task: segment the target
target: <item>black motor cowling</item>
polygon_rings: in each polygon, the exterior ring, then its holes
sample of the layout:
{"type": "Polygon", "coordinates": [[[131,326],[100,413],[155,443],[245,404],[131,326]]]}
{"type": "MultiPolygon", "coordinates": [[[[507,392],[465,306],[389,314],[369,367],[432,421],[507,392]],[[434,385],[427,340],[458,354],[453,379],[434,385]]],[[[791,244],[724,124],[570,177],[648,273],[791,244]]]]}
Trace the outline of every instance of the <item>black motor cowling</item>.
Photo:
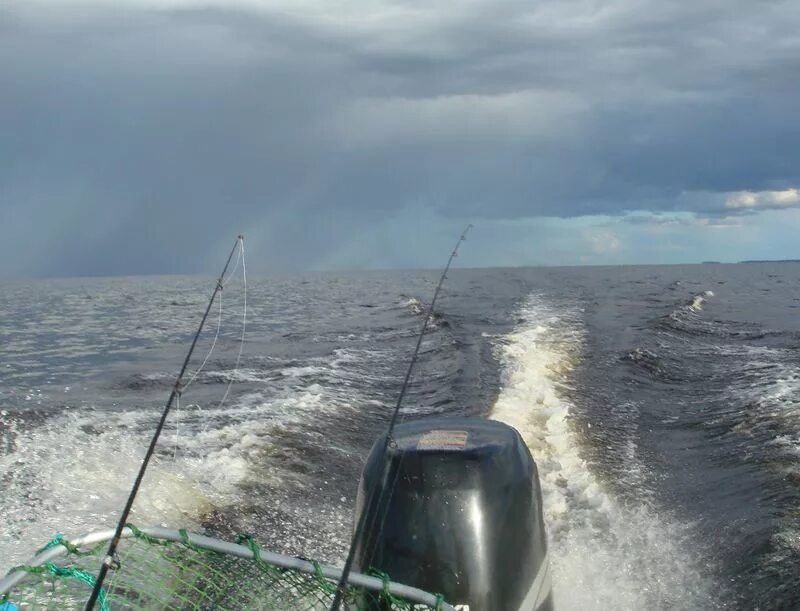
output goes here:
{"type": "Polygon", "coordinates": [[[502,423],[480,419],[426,419],[396,426],[384,460],[382,456],[386,436],[379,437],[369,456],[361,478],[357,518],[366,510],[366,527],[354,559],[360,571],[373,567],[389,574],[392,580],[443,595],[447,602],[475,611],[552,608],[546,541],[537,468],[518,431],[502,423]],[[366,506],[373,485],[379,491],[366,506]]]}

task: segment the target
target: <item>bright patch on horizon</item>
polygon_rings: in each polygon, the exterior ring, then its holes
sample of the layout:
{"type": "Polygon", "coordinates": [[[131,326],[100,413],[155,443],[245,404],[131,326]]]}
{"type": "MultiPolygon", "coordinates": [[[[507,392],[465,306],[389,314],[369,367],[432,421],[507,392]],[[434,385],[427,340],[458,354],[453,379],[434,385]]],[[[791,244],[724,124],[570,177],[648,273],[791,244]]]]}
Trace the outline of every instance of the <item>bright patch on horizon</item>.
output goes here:
{"type": "Polygon", "coordinates": [[[768,208],[775,209],[800,206],[800,190],[795,188],[778,191],[762,191],[758,192],[744,191],[736,192],[728,195],[725,204],[726,208],[735,209],[748,209],[759,208],[764,209],[768,208]]]}

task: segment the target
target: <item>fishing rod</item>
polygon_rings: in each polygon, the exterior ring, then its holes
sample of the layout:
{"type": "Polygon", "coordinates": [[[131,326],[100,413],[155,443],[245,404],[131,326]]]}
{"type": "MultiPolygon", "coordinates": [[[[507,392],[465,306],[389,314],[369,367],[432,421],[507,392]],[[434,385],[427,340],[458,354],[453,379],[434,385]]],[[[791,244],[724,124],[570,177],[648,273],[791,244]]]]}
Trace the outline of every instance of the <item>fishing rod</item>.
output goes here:
{"type": "MultiPolygon", "coordinates": [[[[393,440],[392,434],[399,415],[400,409],[409,385],[414,366],[417,361],[426,330],[433,315],[435,304],[448,272],[462,242],[466,240],[466,235],[473,226],[469,224],[462,233],[455,246],[440,277],[431,302],[424,318],[421,330],[417,338],[416,346],[408,366],[383,444],[381,455],[384,466],[384,477],[387,464],[386,455],[388,449],[393,440]]],[[[353,534],[344,567],[338,583],[335,595],[329,611],[339,611],[344,596],[354,560],[356,549],[365,531],[374,529],[374,518],[368,529],[366,523],[367,509],[372,506],[381,479],[376,479],[370,491],[368,500],[365,505],[353,534]]]]}
{"type": "Polygon", "coordinates": [[[101,592],[103,583],[109,570],[116,570],[120,568],[120,563],[116,553],[122,533],[146,471],[169,413],[175,400],[180,397],[183,389],[182,381],[192,355],[205,324],[214,301],[218,294],[222,291],[224,286],[223,280],[238,246],[243,253],[244,235],[238,235],[223,269],[217,281],[197,331],[194,336],[181,368],[163,411],[159,422],[153,436],[123,510],[105,556],[91,594],[85,606],[83,611],[92,611],[101,592]]]}

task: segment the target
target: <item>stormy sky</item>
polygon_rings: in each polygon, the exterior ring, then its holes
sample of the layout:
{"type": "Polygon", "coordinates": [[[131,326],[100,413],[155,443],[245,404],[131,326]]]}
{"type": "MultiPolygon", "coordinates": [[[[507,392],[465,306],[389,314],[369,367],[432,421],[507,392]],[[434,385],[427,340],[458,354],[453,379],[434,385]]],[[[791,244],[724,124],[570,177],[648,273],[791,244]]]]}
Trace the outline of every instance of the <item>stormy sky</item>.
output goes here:
{"type": "Polygon", "coordinates": [[[261,1],[118,0],[114,2],[5,0],[0,3],[0,277],[215,272],[238,232],[246,235],[249,267],[256,271],[442,266],[459,232],[471,221],[476,227],[458,262],[464,266],[672,263],[800,256],[800,2],[760,0],[538,0],[534,2],[496,0],[412,1],[303,0],[261,1]]]}

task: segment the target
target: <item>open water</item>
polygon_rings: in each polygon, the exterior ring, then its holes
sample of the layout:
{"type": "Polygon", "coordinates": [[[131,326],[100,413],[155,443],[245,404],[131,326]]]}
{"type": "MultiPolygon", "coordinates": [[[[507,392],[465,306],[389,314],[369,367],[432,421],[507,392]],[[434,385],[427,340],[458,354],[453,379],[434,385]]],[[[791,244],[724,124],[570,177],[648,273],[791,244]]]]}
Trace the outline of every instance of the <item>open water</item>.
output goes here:
{"type": "MultiPolygon", "coordinates": [[[[469,415],[500,419],[520,429],[540,469],[553,568],[555,602],[559,609],[768,608],[800,607],[800,264],[730,265],[454,270],[446,281],[402,417],[469,415]]],[[[241,285],[232,280],[224,292],[219,342],[171,419],[135,507],[133,522],[191,528],[225,536],[245,530],[278,551],[340,563],[346,551],[360,467],[376,435],[386,424],[439,272],[402,271],[249,278],[247,334],[240,368],[234,372],[243,305],[241,285]],[[228,400],[218,404],[231,380],[228,400]]],[[[57,531],[70,536],[114,524],[214,282],[201,276],[5,281],[0,299],[0,573],[25,560],[57,531]]],[[[196,370],[211,344],[218,321],[215,308],[192,363],[196,370]]]]}

